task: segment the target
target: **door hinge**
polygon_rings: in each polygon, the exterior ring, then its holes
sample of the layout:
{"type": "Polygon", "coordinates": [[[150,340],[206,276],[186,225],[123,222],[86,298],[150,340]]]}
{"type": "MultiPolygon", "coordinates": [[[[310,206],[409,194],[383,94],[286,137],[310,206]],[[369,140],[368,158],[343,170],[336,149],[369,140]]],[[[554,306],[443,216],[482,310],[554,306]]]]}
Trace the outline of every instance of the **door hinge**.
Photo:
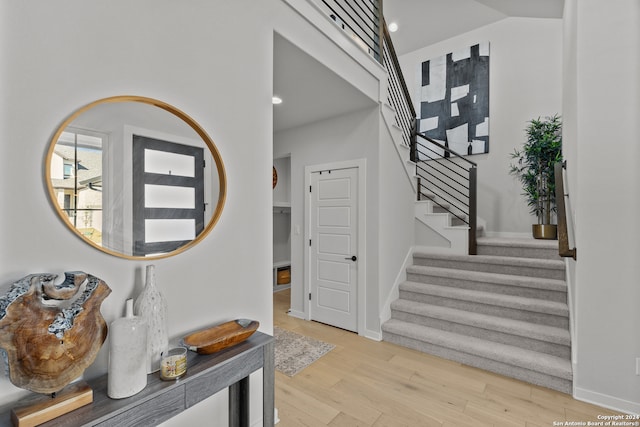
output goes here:
{"type": "Polygon", "coordinates": [[[312,187],[310,184],[309,189],[310,194],[312,191],[312,187]]]}
{"type": "Polygon", "coordinates": [[[206,160],[203,159],[203,168],[206,168],[206,160]]]}
{"type": "Polygon", "coordinates": [[[309,239],[309,245],[311,248],[312,244],[312,239],[309,239]]]}
{"type": "Polygon", "coordinates": [[[310,301],[312,300],[312,295],[310,292],[308,296],[310,301]]]}

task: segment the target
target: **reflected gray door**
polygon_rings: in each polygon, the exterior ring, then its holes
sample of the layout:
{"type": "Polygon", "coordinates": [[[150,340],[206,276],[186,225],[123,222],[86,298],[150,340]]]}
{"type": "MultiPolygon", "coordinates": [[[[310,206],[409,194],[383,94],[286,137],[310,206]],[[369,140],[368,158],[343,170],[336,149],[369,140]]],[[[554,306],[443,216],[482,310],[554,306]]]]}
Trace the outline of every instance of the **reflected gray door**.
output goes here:
{"type": "Polygon", "coordinates": [[[196,147],[135,135],[133,139],[133,222],[134,256],[141,256],[170,252],[188,243],[197,237],[204,230],[204,169],[203,148],[196,147]]]}

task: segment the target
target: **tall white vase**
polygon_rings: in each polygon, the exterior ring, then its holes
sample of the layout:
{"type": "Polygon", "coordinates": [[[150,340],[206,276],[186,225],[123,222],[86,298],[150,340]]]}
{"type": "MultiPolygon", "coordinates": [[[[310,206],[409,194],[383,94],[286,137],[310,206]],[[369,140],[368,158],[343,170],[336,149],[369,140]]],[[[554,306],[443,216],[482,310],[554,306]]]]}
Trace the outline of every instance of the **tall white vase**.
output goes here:
{"type": "Polygon", "coordinates": [[[110,325],[109,331],[110,337],[107,392],[108,396],[114,399],[125,398],[134,395],[144,389],[147,383],[147,365],[146,361],[147,347],[147,326],[145,320],[133,315],[133,300],[129,298],[126,302],[126,316],[115,320],[110,325]]]}
{"type": "Polygon", "coordinates": [[[161,355],[168,347],[167,318],[167,304],[165,299],[156,286],[155,273],[155,265],[148,265],[146,268],[146,277],[144,289],[136,300],[134,310],[136,315],[144,318],[147,322],[148,328],[147,351],[147,372],[152,373],[160,370],[160,365],[161,355]]]}

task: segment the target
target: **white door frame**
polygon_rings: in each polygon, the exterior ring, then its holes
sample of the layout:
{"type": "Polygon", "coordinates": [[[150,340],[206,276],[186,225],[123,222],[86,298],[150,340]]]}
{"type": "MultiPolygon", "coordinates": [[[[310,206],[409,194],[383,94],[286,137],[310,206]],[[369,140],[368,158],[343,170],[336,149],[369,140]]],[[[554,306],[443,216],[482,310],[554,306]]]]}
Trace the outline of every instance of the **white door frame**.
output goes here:
{"type": "Polygon", "coordinates": [[[309,248],[309,242],[311,238],[310,209],[311,201],[309,189],[311,181],[311,174],[322,171],[354,168],[358,168],[358,223],[357,227],[358,239],[357,247],[358,251],[357,314],[357,331],[359,335],[365,335],[366,325],[366,275],[367,267],[366,244],[366,159],[356,159],[344,161],[305,166],[304,206],[305,236],[304,243],[304,282],[305,316],[306,320],[311,320],[311,306],[308,296],[310,292],[311,281],[310,272],[310,262],[311,252],[309,248]]]}

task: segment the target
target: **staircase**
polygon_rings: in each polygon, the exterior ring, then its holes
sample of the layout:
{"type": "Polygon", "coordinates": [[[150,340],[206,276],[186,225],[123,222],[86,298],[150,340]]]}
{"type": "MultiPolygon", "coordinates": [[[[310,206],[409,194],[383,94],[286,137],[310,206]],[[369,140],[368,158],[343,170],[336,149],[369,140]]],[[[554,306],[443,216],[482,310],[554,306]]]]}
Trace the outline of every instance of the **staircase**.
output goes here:
{"type": "MultiPolygon", "coordinates": [[[[461,254],[467,254],[469,249],[468,238],[469,240],[469,227],[458,218],[452,215],[449,211],[446,203],[440,201],[440,205],[434,202],[436,195],[428,195],[426,200],[415,201],[415,217],[417,221],[439,235],[447,242],[448,246],[453,252],[461,254]]],[[[481,234],[482,230],[477,230],[477,234],[481,234]]],[[[416,242],[419,246],[423,242],[416,242]]]]}
{"type": "MultiPolygon", "coordinates": [[[[422,189],[422,195],[424,199],[415,202],[415,218],[423,226],[440,236],[448,248],[457,253],[469,253],[469,226],[451,213],[452,207],[445,201],[434,194],[422,189]]],[[[402,163],[409,181],[416,192],[419,191],[416,178],[416,163],[410,160],[410,147],[405,143],[403,131],[398,124],[399,120],[395,109],[387,103],[383,103],[381,109],[381,115],[392,139],[399,159],[402,163]]],[[[481,235],[483,231],[483,220],[478,218],[479,225],[476,230],[476,235],[481,235]]],[[[434,242],[417,242],[418,245],[432,246],[434,242]]],[[[465,213],[457,211],[458,215],[467,218],[465,213]]]]}
{"type": "Polygon", "coordinates": [[[557,241],[545,241],[517,239],[478,238],[478,255],[473,256],[458,254],[415,251],[413,257],[414,265],[407,267],[407,280],[400,285],[400,298],[391,304],[392,317],[382,325],[383,340],[514,378],[567,393],[572,393],[571,347],[564,262],[558,255],[557,241]]]}
{"type": "Polygon", "coordinates": [[[407,280],[399,286],[399,299],[391,303],[391,318],[381,326],[384,340],[566,393],[572,393],[571,346],[564,263],[558,255],[558,242],[478,238],[483,227],[478,225],[477,208],[477,164],[434,140],[420,134],[415,111],[386,26],[382,25],[384,32],[382,62],[388,74],[386,103],[381,107],[381,113],[418,199],[415,206],[416,226],[429,228],[424,238],[435,241],[448,249],[439,251],[414,249],[413,264],[406,271],[407,280]]]}

